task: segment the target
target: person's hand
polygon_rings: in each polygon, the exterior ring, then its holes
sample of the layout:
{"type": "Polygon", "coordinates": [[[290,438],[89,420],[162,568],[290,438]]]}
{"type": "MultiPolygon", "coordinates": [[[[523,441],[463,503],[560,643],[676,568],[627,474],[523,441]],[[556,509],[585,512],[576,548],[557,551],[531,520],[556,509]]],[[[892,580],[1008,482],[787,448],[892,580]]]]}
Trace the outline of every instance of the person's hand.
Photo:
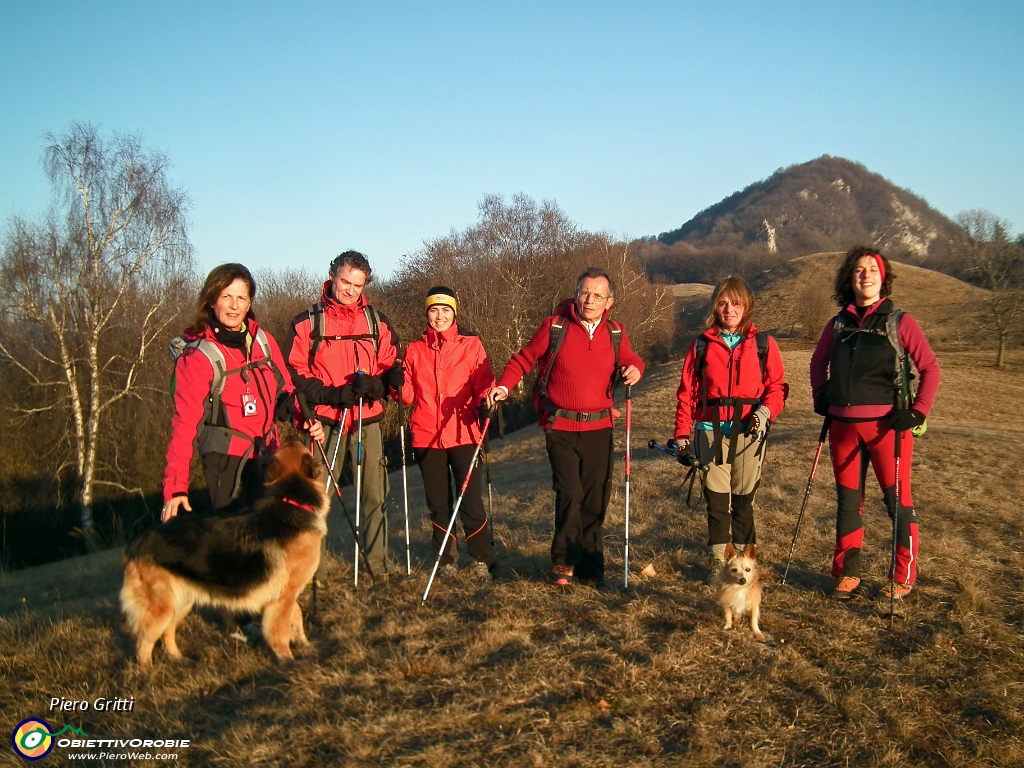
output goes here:
{"type": "Polygon", "coordinates": [[[914,409],[897,409],[891,415],[889,421],[890,427],[897,432],[901,432],[908,431],[923,424],[925,420],[925,416],[920,412],[914,409]]]}
{"type": "Polygon", "coordinates": [[[405,378],[404,369],[401,361],[396,361],[386,374],[388,386],[397,391],[405,384],[405,378]]]}
{"type": "Polygon", "coordinates": [[[351,408],[358,404],[358,398],[354,393],[352,384],[347,384],[339,387],[324,387],[320,397],[320,402],[325,405],[328,405],[340,408],[351,408]]]}
{"type": "Polygon", "coordinates": [[[676,451],[676,458],[679,463],[688,467],[694,465],[695,459],[690,442],[686,437],[679,440],[671,439],[666,443],[667,447],[676,451]]]}
{"type": "Polygon", "coordinates": [[[307,431],[311,439],[322,444],[324,441],[324,434],[323,427],[320,421],[316,419],[305,421],[303,426],[307,431]]]}
{"type": "Polygon", "coordinates": [[[278,398],[275,410],[275,420],[283,422],[291,422],[294,417],[295,408],[294,393],[290,393],[282,392],[278,398]]]}
{"type": "Polygon", "coordinates": [[[630,365],[628,366],[623,366],[620,370],[620,375],[624,383],[628,386],[632,386],[638,383],[641,378],[641,373],[635,365],[630,365]]]}
{"type": "Polygon", "coordinates": [[[829,400],[827,392],[827,385],[823,385],[813,393],[813,409],[815,413],[826,418],[829,414],[829,400]]]}
{"type": "Polygon", "coordinates": [[[177,516],[182,506],[188,513],[192,511],[187,495],[173,497],[164,503],[161,513],[161,522],[165,523],[177,516]]]}
{"type": "Polygon", "coordinates": [[[496,386],[487,391],[486,400],[488,406],[493,407],[495,402],[507,399],[508,395],[508,390],[502,386],[496,386]]]}
{"type": "Polygon", "coordinates": [[[748,437],[755,434],[758,442],[764,440],[770,420],[770,410],[765,406],[761,404],[749,417],[745,426],[744,435],[748,437]]]}
{"type": "Polygon", "coordinates": [[[360,375],[356,375],[352,383],[353,392],[357,397],[361,397],[365,399],[380,399],[386,396],[386,387],[381,377],[373,376],[364,374],[360,375]]]}
{"type": "Polygon", "coordinates": [[[486,399],[482,400],[478,410],[478,422],[482,430],[486,421],[494,417],[495,412],[494,410],[495,406],[488,405],[486,399]]]}

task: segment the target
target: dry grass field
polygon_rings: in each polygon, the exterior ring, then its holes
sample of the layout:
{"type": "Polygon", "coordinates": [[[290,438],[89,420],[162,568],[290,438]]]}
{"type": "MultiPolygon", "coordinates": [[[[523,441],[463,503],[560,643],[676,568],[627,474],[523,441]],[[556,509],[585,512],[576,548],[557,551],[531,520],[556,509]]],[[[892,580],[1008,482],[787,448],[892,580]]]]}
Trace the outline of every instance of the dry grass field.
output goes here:
{"type": "MultiPolygon", "coordinates": [[[[890,529],[877,487],[869,487],[865,509],[867,594],[844,605],[825,599],[833,540],[835,492],[827,459],[819,470],[787,586],[781,580],[820,425],[810,408],[807,345],[782,342],[792,388],[788,406],[772,432],[764,480],[756,505],[763,581],[762,643],[744,627],[725,632],[707,578],[703,502],[685,507],[682,467],[645,444],[670,437],[679,363],[654,368],[634,391],[630,590],[622,589],[623,509],[621,449],[605,542],[612,595],[581,587],[559,592],[547,582],[553,497],[541,433],[530,427],[493,444],[494,530],[500,567],[494,587],[482,589],[467,577],[436,583],[426,606],[419,605],[431,563],[418,471],[411,470],[413,575],[372,590],[352,587],[351,549],[341,519],[331,519],[331,577],[313,616],[310,593],[302,597],[312,644],[292,669],[277,668],[268,649],[234,640],[213,612],[192,613],[177,636],[192,665],[174,666],[158,647],[151,677],[138,673],[117,601],[122,569],[118,550],[0,576],[0,720],[8,730],[27,717],[44,717],[56,730],[70,723],[95,738],[190,738],[174,763],[189,766],[839,766],[1024,766],[1024,606],[1024,540],[1017,404],[1024,401],[1024,355],[1015,351],[1006,370],[992,369],[990,353],[958,346],[934,309],[921,308],[926,332],[947,340],[938,349],[944,379],[927,435],[915,445],[914,489],[922,538],[918,586],[891,628],[886,609],[870,597],[886,578],[890,529]],[[50,712],[50,699],[135,698],[132,712],[50,712]]],[[[404,567],[400,500],[391,507],[393,558],[404,567]]],[[[71,762],[59,748],[41,762],[98,765],[144,764],[118,758],[71,762]]],[[[23,765],[8,747],[2,747],[0,765],[23,765]]],[[[401,476],[392,472],[392,500],[400,499],[401,476]]],[[[776,310],[766,296],[766,320],[776,310]]]]}
{"type": "MultiPolygon", "coordinates": [[[[561,593],[546,583],[552,497],[541,435],[532,427],[496,443],[492,456],[499,577],[492,589],[480,589],[467,578],[436,584],[426,607],[419,606],[430,562],[417,473],[412,472],[414,576],[374,590],[352,590],[349,545],[335,539],[331,578],[309,628],[313,644],[294,669],[277,669],[268,650],[232,640],[213,613],[192,614],[178,638],[194,666],[176,667],[158,650],[152,678],[139,675],[116,601],[121,565],[116,551],[3,575],[0,627],[0,712],[8,729],[27,716],[42,716],[56,729],[70,723],[97,738],[191,738],[190,748],[177,750],[180,765],[637,766],[1013,766],[1023,764],[1024,616],[1019,591],[1024,565],[1016,428],[1004,407],[1024,398],[1024,360],[998,373],[977,353],[941,356],[945,381],[926,437],[917,444],[914,484],[922,531],[919,587],[891,631],[887,617],[868,596],[841,605],[824,599],[832,542],[834,492],[827,465],[820,471],[787,586],[779,584],[818,431],[804,380],[809,352],[788,348],[784,354],[794,384],[788,408],[774,430],[757,512],[765,592],[761,643],[743,628],[725,632],[705,577],[703,509],[682,504],[680,466],[643,446],[669,434],[677,372],[675,363],[655,369],[635,391],[631,590],[622,590],[622,462],[605,538],[610,576],[620,588],[609,596],[581,586],[561,593]],[[134,696],[133,712],[50,713],[50,697],[80,700],[134,696]],[[639,569],[652,563],[657,575],[641,579],[639,569]],[[992,451],[994,433],[1006,450],[992,451]]],[[[866,511],[866,579],[875,589],[884,582],[889,530],[878,489],[870,489],[866,511]]],[[[393,513],[393,552],[404,559],[400,514],[393,513]]],[[[21,764],[5,747],[0,764],[21,764]]],[[[122,765],[118,759],[81,764],[122,765]]]]}

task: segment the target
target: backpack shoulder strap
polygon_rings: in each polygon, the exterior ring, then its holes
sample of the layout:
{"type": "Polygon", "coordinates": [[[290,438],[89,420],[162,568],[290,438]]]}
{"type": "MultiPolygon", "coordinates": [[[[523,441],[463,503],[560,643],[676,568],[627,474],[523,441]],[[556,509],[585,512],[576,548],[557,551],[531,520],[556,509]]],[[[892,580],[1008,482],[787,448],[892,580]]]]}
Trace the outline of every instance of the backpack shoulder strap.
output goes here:
{"type": "Polygon", "coordinates": [[[316,302],[308,307],[307,311],[310,322],[308,363],[309,370],[312,371],[313,367],[315,354],[323,340],[325,323],[323,306],[320,302],[316,302]]]}
{"type": "Polygon", "coordinates": [[[909,407],[909,366],[907,365],[906,352],[899,338],[899,322],[904,313],[900,308],[893,308],[886,320],[885,333],[889,342],[893,349],[896,356],[896,365],[894,385],[898,393],[899,407],[909,407]]]}
{"type": "Polygon", "coordinates": [[[271,349],[268,338],[262,328],[258,328],[255,340],[262,350],[265,359],[265,363],[269,365],[274,374],[277,385],[278,393],[282,391],[285,383],[283,376],[273,358],[271,349]]]}
{"type": "Polygon", "coordinates": [[[210,388],[210,394],[206,404],[206,412],[204,423],[208,425],[215,425],[219,419],[221,398],[227,373],[228,375],[227,361],[218,345],[205,339],[201,339],[190,344],[208,359],[213,370],[213,377],[210,388]]]}
{"type": "Polygon", "coordinates": [[[372,340],[375,352],[379,352],[380,320],[380,315],[376,309],[371,305],[367,304],[364,308],[364,312],[367,322],[369,330],[369,334],[372,340]]]}
{"type": "Polygon", "coordinates": [[[767,377],[767,361],[769,349],[769,341],[770,335],[765,332],[758,332],[756,335],[757,353],[761,371],[762,381],[765,381],[767,377]]]}
{"type": "Polygon", "coordinates": [[[547,394],[547,384],[552,368],[554,360],[558,353],[566,332],[568,321],[564,316],[557,316],[553,318],[549,328],[549,338],[547,354],[547,361],[543,375],[539,381],[539,392],[542,398],[546,398],[547,394]]]}

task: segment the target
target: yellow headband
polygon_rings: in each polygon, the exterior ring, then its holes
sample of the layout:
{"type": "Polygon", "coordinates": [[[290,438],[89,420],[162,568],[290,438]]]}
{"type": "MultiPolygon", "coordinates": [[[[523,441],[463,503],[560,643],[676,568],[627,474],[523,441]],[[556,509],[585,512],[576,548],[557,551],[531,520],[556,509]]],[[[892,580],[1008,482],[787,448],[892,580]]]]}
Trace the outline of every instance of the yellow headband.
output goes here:
{"type": "Polygon", "coordinates": [[[457,307],[455,298],[447,294],[439,294],[441,293],[428,296],[425,301],[425,311],[434,305],[442,305],[449,306],[456,315],[457,313],[457,307]]]}

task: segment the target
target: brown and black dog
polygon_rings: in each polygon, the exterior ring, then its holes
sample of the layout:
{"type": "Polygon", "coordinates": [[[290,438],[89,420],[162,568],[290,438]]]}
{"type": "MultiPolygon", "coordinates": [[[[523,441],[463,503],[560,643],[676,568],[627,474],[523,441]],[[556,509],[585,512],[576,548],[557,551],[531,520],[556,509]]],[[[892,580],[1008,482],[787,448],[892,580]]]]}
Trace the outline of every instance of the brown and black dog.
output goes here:
{"type": "Polygon", "coordinates": [[[211,606],[235,613],[262,613],[262,633],[279,662],[293,659],[289,643],[307,644],[297,597],[313,577],[319,563],[321,539],[325,536],[328,499],[324,490],[324,468],[299,441],[285,442],[269,464],[265,494],[248,512],[229,516],[179,516],[142,534],[125,551],[125,581],[119,598],[136,641],[137,658],[141,668],[151,668],[154,644],[161,638],[166,652],[173,660],[183,659],[175,639],[175,630],[194,605],[211,606]]]}

